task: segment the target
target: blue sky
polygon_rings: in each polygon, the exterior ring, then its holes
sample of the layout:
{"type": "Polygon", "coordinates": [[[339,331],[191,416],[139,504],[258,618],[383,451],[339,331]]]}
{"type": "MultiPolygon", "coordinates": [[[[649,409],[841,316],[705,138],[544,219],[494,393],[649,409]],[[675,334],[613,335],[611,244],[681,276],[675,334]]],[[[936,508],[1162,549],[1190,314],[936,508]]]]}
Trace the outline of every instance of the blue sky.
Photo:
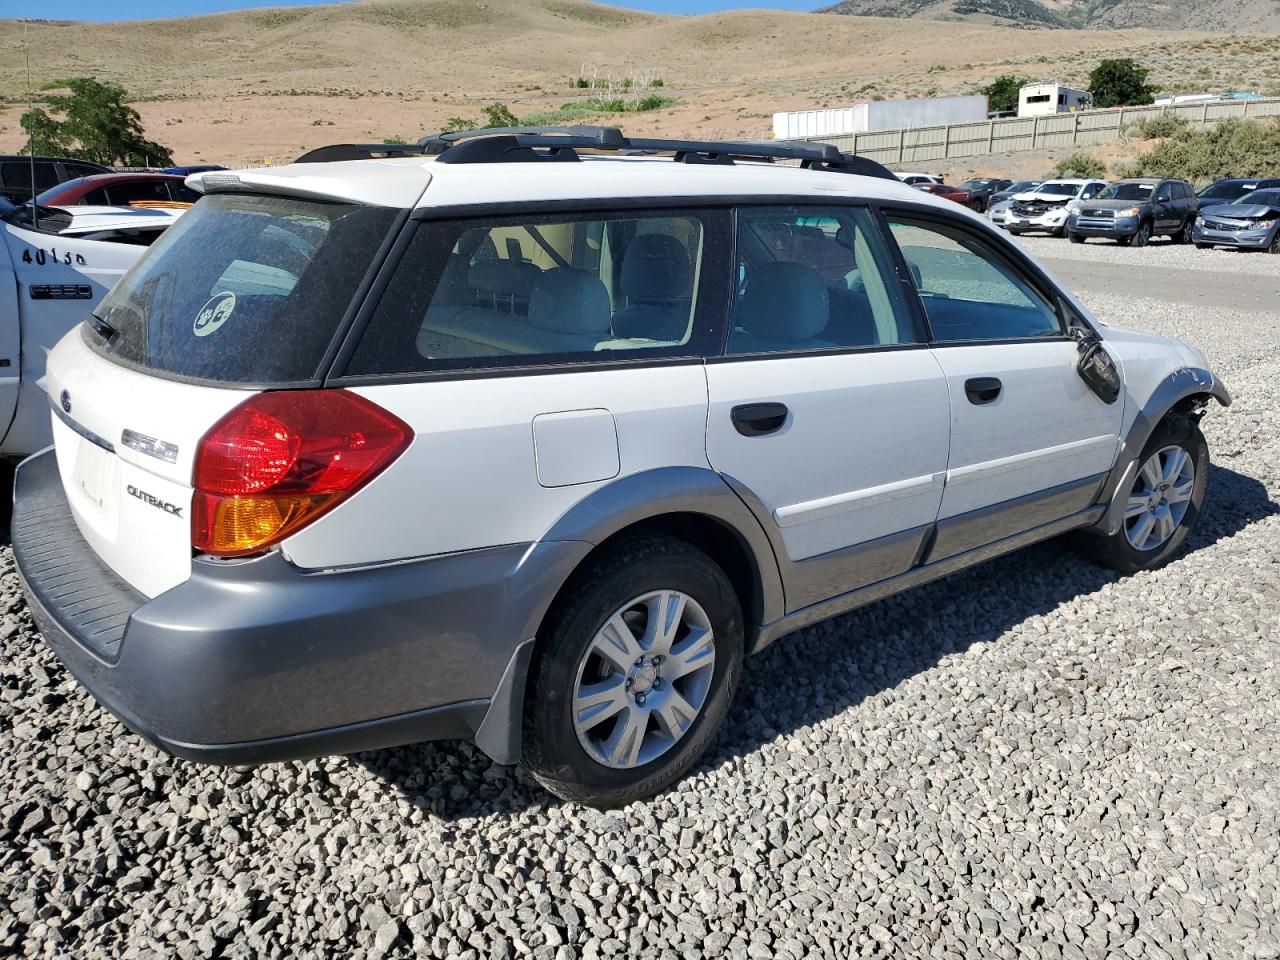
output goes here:
{"type": "MultiPolygon", "coordinates": [[[[255,7],[274,7],[296,5],[278,0],[167,0],[162,5],[149,0],[60,0],[56,5],[56,16],[60,19],[101,20],[120,20],[154,18],[158,16],[177,17],[255,7]]],[[[724,0],[612,0],[614,5],[664,13],[699,13],[745,7],[761,7],[797,10],[811,10],[834,0],[724,0]]]]}

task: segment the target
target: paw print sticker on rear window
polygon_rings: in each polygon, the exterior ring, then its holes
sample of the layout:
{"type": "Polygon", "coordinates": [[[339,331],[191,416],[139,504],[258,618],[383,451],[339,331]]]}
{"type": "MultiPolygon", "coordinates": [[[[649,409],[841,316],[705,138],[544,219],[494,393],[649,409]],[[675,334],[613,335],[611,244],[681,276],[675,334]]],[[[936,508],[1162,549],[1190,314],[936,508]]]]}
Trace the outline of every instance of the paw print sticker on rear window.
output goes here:
{"type": "Polygon", "coordinates": [[[234,293],[230,291],[225,291],[217,294],[205,303],[197,314],[193,324],[193,334],[198,337],[205,337],[217,331],[230,317],[236,307],[236,298],[234,293]]]}

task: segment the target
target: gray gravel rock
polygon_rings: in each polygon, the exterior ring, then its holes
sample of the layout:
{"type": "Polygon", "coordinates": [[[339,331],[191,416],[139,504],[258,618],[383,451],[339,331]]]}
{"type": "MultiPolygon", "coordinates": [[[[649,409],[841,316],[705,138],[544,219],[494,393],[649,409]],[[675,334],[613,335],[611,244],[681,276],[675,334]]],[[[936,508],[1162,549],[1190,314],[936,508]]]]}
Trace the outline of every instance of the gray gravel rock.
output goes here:
{"type": "MultiPolygon", "coordinates": [[[[927,957],[1156,958],[1280,958],[1280,325],[1276,310],[1124,299],[1102,285],[1077,291],[1107,321],[1187,338],[1205,348],[1237,399],[1204,422],[1215,465],[1207,508],[1184,556],[1162,571],[1123,578],[1090,565],[1061,542],[1043,545],[802,632],[750,661],[725,736],[687,780],[657,800],[604,814],[556,802],[519,771],[498,767],[468,744],[438,744],[240,772],[187,765],[151,749],[92,701],[45,650],[24,607],[7,548],[0,550],[0,955],[11,956],[590,958],[642,956],[693,958],[927,957]]],[[[1277,271],[1280,258],[1150,248],[1138,251],[1044,240],[1057,256],[1123,263],[1136,256],[1204,269],[1277,271]]]]}

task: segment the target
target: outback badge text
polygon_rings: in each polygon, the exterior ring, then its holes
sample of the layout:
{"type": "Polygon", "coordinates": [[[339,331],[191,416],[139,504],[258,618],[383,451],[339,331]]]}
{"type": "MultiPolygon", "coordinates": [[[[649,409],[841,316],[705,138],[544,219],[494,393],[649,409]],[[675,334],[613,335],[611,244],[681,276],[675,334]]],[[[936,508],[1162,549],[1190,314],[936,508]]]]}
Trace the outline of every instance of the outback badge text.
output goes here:
{"type": "Polygon", "coordinates": [[[143,501],[174,516],[178,517],[182,517],[182,508],[174,504],[162,500],[132,485],[127,485],[127,491],[130,495],[143,501]]]}

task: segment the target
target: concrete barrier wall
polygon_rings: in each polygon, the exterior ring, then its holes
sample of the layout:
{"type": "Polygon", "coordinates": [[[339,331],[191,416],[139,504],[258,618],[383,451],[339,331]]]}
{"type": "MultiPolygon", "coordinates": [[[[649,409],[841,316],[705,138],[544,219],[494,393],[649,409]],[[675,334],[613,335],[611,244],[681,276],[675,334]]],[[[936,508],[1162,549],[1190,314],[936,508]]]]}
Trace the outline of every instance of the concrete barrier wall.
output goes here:
{"type": "Polygon", "coordinates": [[[1164,106],[1127,107],[1027,118],[1005,118],[983,122],[813,138],[793,142],[815,142],[835,144],[842,152],[852,152],[891,166],[919,166],[934,161],[1040,149],[1091,146],[1116,140],[1133,124],[1168,113],[1183,118],[1194,126],[1204,126],[1233,118],[1280,117],[1280,97],[1249,101],[1221,101],[1164,106]]]}

